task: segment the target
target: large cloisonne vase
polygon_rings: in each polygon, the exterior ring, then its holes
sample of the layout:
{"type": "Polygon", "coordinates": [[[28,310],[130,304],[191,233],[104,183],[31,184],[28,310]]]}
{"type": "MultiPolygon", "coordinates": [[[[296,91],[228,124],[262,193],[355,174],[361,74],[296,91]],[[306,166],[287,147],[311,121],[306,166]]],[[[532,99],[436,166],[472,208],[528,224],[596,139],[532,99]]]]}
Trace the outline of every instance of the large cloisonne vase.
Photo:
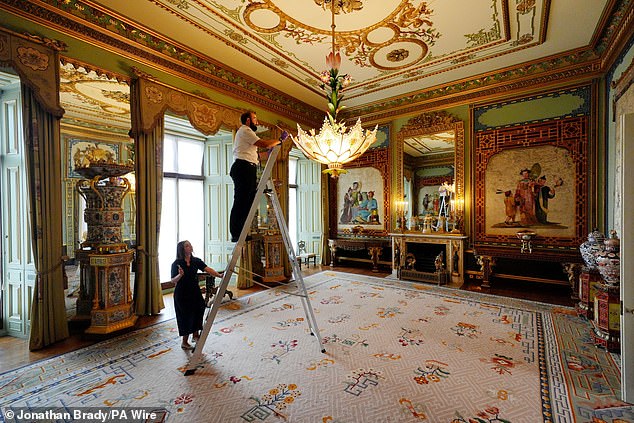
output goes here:
{"type": "Polygon", "coordinates": [[[604,240],[605,247],[603,250],[595,252],[595,258],[596,266],[607,285],[619,285],[620,281],[620,240],[616,235],[616,231],[612,230],[610,233],[610,238],[604,240]]]}
{"type": "Polygon", "coordinates": [[[82,248],[88,247],[98,249],[102,251],[119,252],[124,252],[128,248],[122,239],[122,225],[124,221],[124,212],[122,206],[123,197],[130,191],[130,183],[124,178],[109,178],[102,181],[90,180],[80,180],[77,185],[78,192],[86,200],[86,208],[84,212],[84,219],[87,224],[86,240],[81,244],[82,248]]]}

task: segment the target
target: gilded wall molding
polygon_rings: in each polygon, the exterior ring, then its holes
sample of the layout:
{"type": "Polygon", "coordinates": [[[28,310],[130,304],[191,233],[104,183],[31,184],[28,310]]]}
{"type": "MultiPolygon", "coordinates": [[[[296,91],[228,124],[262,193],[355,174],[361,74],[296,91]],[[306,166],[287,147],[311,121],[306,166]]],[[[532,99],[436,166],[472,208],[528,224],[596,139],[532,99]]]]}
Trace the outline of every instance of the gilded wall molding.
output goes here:
{"type": "Polygon", "coordinates": [[[7,30],[0,28],[0,64],[14,69],[20,77],[21,82],[29,86],[33,91],[44,109],[60,119],[64,113],[59,100],[59,51],[63,50],[64,44],[57,41],[39,37],[26,35],[19,35],[7,30]]]}
{"type": "Polygon", "coordinates": [[[611,82],[611,87],[614,91],[612,102],[613,110],[613,122],[616,118],[616,105],[619,99],[628,91],[630,87],[634,82],[634,60],[623,73],[618,80],[611,82]]]}
{"type": "MultiPolygon", "coordinates": [[[[222,126],[235,130],[239,125],[241,111],[218,104],[204,98],[175,89],[156,81],[143,77],[139,77],[141,97],[140,102],[141,120],[139,129],[133,126],[133,131],[139,131],[150,134],[166,111],[170,110],[181,115],[186,115],[194,128],[206,135],[214,135],[222,126]]],[[[134,132],[130,136],[136,137],[134,132]]]]}
{"type": "MultiPolygon", "coordinates": [[[[411,118],[407,122],[396,135],[397,145],[399,148],[397,152],[403,155],[403,150],[404,140],[409,137],[453,130],[455,134],[454,143],[454,151],[455,155],[453,161],[455,171],[454,176],[455,192],[457,203],[456,213],[459,220],[464,220],[464,145],[465,139],[464,126],[464,122],[446,111],[434,111],[420,114],[411,118]]],[[[401,162],[396,173],[396,198],[403,198],[403,180],[402,176],[403,170],[403,163],[401,162]]]]}
{"type": "Polygon", "coordinates": [[[320,122],[314,118],[323,114],[320,110],[297,100],[289,95],[265,85],[256,80],[230,70],[208,57],[196,53],[182,46],[174,44],[169,40],[147,32],[133,22],[125,21],[119,17],[110,15],[96,5],[82,0],[72,0],[65,2],[42,0],[47,6],[19,0],[0,0],[0,8],[4,8],[17,15],[57,31],[71,34],[98,47],[168,73],[174,74],[187,80],[208,87],[242,101],[249,102],[303,124],[317,126],[320,122]]]}

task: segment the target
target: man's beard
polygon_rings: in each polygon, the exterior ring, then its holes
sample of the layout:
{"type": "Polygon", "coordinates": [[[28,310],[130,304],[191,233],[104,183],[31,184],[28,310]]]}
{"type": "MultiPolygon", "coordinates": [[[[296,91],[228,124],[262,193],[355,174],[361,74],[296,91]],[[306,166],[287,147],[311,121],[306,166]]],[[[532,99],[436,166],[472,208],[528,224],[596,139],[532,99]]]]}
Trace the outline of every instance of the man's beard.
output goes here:
{"type": "Polygon", "coordinates": [[[257,126],[255,124],[251,123],[250,122],[250,127],[255,133],[257,130],[257,126]]]}

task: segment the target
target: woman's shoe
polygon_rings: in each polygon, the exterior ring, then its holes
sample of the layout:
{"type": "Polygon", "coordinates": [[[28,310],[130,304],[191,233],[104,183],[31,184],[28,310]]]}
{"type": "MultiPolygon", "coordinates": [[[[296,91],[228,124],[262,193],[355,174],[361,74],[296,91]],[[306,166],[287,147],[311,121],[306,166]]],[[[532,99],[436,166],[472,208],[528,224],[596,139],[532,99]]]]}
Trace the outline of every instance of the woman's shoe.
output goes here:
{"type": "Polygon", "coordinates": [[[187,344],[181,344],[181,348],[184,350],[194,350],[194,346],[187,344]]]}

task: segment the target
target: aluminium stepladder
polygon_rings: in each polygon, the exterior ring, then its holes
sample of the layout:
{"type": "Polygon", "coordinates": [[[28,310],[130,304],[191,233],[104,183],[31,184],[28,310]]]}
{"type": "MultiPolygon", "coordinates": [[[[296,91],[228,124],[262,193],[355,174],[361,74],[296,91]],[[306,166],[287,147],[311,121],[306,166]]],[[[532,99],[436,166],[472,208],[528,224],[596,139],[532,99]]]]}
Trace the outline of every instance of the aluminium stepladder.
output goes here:
{"type": "Polygon", "coordinates": [[[310,333],[317,338],[321,353],[325,352],[310,301],[291,241],[276,191],[271,179],[272,170],[281,149],[281,145],[277,145],[272,150],[267,161],[265,168],[258,184],[254,200],[252,204],[238,240],[234,247],[231,257],[223,275],[221,282],[214,297],[212,306],[207,313],[199,339],[185,369],[185,376],[191,375],[204,364],[202,352],[214,321],[241,253],[246,244],[246,238],[260,201],[263,195],[267,195],[271,201],[282,237],[292,268],[293,278],[299,292],[298,294],[292,294],[300,297],[305,312],[310,333]]]}

